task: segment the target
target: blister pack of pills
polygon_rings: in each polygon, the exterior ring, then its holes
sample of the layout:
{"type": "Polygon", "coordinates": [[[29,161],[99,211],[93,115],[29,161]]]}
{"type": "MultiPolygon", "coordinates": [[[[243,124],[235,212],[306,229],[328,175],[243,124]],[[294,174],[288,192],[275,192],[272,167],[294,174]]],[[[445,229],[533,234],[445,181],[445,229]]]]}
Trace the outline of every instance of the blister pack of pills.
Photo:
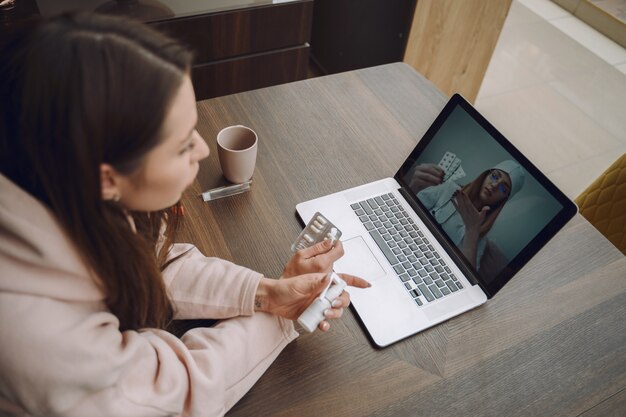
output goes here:
{"type": "Polygon", "coordinates": [[[438,164],[445,172],[443,180],[444,182],[450,180],[456,180],[462,178],[466,176],[466,174],[461,166],[461,159],[457,157],[454,153],[450,152],[446,152],[441,160],[438,164]]]}
{"type": "Polygon", "coordinates": [[[316,212],[307,225],[302,231],[291,247],[293,252],[312,246],[326,239],[330,239],[333,243],[340,238],[341,232],[334,224],[319,212],[316,212]]]}

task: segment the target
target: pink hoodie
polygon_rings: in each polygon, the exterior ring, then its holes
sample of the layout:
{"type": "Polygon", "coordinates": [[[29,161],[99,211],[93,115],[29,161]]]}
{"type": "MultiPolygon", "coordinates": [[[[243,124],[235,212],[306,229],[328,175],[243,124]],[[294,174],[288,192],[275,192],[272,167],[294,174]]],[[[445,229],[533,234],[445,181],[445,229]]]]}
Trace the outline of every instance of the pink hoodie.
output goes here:
{"type": "Polygon", "coordinates": [[[0,174],[0,414],[44,416],[208,416],[223,415],[251,388],[287,344],[297,336],[292,322],[265,313],[253,313],[254,296],[261,277],[258,273],[223,260],[205,257],[192,245],[176,244],[171,256],[193,248],[165,270],[164,279],[177,310],[177,319],[206,318],[228,319],[211,328],[194,328],[179,339],[166,331],[155,329],[119,332],[117,318],[107,310],[102,293],[50,212],[44,206],[0,174]]]}

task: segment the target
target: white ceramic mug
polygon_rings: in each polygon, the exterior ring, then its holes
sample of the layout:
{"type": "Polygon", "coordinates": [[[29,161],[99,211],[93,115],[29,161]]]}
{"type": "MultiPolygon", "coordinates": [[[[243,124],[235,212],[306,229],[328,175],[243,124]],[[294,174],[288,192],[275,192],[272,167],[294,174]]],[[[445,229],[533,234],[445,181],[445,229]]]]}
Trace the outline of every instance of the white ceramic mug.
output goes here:
{"type": "Polygon", "coordinates": [[[224,128],[217,134],[217,141],[218,157],[223,174],[225,178],[234,183],[242,183],[248,181],[252,176],[255,168],[258,145],[258,138],[256,133],[251,129],[242,125],[237,125],[224,128]]]}

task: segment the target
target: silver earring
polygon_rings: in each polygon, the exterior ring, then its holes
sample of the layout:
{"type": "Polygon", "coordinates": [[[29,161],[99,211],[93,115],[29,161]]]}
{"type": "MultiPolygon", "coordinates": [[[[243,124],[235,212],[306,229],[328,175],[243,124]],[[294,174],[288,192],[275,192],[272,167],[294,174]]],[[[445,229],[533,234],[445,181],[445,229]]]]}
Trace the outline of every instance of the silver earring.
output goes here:
{"type": "Polygon", "coordinates": [[[121,197],[122,196],[118,193],[115,193],[112,199],[113,199],[114,202],[119,202],[119,201],[121,197]]]}

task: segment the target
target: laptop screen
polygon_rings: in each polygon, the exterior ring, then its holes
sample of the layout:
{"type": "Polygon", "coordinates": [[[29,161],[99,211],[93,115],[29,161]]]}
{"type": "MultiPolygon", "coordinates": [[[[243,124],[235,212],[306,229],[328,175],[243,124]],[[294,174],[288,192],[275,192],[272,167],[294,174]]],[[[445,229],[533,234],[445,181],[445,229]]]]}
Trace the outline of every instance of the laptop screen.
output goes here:
{"type": "Polygon", "coordinates": [[[506,139],[459,95],[454,95],[395,176],[422,210],[448,242],[488,295],[492,296],[577,212],[576,206],[506,139]]]}

